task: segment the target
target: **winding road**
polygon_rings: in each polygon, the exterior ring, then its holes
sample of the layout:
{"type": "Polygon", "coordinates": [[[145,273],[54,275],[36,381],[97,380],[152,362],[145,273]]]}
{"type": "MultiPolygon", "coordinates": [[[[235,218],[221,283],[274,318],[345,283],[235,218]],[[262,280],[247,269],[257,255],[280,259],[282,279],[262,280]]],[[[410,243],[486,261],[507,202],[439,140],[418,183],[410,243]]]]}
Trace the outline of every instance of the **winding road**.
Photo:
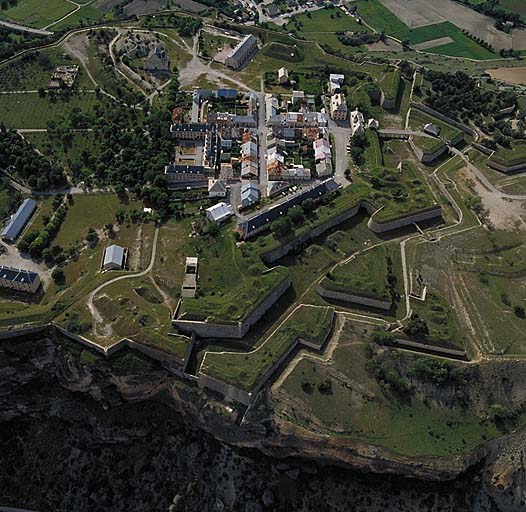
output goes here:
{"type": "Polygon", "coordinates": [[[139,278],[144,276],[151,272],[155,262],[159,230],[159,226],[156,226],[154,237],[150,262],[147,268],[139,273],[127,274],[116,277],[100,285],[89,294],[87,300],[87,306],[91,313],[95,322],[94,329],[96,329],[96,324],[104,320],[96,308],[93,302],[95,296],[106,287],[116,282],[128,279],[139,278]]]}

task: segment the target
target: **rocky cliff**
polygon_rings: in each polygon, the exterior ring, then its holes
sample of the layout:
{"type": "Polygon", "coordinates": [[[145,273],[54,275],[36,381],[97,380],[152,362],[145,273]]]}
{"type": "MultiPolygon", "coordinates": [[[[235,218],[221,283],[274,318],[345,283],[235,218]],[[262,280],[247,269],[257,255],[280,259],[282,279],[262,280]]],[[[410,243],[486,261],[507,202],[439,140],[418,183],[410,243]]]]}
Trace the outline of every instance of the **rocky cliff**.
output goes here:
{"type": "Polygon", "coordinates": [[[317,444],[302,444],[283,433],[279,438],[271,423],[255,411],[248,425],[241,425],[236,411],[205,397],[197,390],[179,382],[155,363],[131,353],[120,354],[106,361],[65,342],[46,339],[20,339],[0,342],[0,506],[14,506],[41,511],[236,511],[352,510],[361,511],[414,511],[523,510],[524,473],[522,466],[524,443],[519,432],[504,443],[510,453],[500,447],[489,453],[487,466],[475,466],[455,479],[446,482],[428,481],[355,471],[292,458],[277,459],[268,455],[302,454],[316,459],[317,444]]]}

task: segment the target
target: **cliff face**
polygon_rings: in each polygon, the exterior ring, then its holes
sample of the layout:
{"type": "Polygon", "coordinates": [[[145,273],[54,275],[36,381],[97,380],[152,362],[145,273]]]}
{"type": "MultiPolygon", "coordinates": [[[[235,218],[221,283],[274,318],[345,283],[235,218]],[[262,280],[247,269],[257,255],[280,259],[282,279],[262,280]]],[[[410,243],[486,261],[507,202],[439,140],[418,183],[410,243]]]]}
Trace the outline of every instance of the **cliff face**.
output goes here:
{"type": "MultiPolygon", "coordinates": [[[[158,366],[145,360],[138,366],[126,366],[74,356],[61,345],[47,339],[27,339],[0,342],[0,505],[22,507],[42,512],[51,511],[234,511],[291,510],[436,511],[489,510],[522,510],[523,474],[521,470],[523,447],[520,434],[515,435],[514,458],[490,454],[488,466],[481,471],[478,467],[454,480],[442,483],[363,473],[291,459],[278,460],[246,446],[261,448],[265,453],[278,455],[301,454],[317,459],[317,450],[323,448],[323,443],[299,442],[292,433],[276,434],[271,424],[257,419],[257,407],[249,427],[238,426],[232,421],[237,413],[203,397],[198,391],[179,383],[158,366]],[[495,502],[504,508],[490,508],[495,502]],[[230,440],[228,445],[216,439],[230,440]]],[[[334,444],[335,461],[350,462],[353,457],[342,457],[334,444]]],[[[372,462],[370,469],[396,471],[396,465],[375,468],[372,462]]]]}

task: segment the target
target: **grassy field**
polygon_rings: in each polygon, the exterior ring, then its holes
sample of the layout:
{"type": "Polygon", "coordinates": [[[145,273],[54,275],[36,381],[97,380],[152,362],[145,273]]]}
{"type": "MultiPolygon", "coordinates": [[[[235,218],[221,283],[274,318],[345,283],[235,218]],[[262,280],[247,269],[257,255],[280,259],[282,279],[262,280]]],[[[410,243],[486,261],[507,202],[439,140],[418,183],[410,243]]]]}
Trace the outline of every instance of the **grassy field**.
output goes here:
{"type": "MultiPolygon", "coordinates": [[[[47,88],[53,70],[56,66],[78,64],[62,51],[58,48],[52,48],[30,53],[22,57],[0,66],[0,91],[28,90],[37,90],[40,88],[47,88]]],[[[82,67],[80,67],[75,87],[83,89],[94,89],[93,85],[86,75],[82,67]]]]}
{"type": "Polygon", "coordinates": [[[434,198],[429,188],[416,168],[410,161],[404,161],[402,167],[402,172],[380,166],[369,169],[366,177],[372,185],[373,191],[369,199],[376,207],[383,206],[383,208],[375,214],[375,220],[379,222],[385,222],[435,205],[434,198]]]}
{"type": "Polygon", "coordinates": [[[416,146],[420,148],[426,154],[432,154],[434,153],[444,146],[444,142],[438,139],[430,137],[413,136],[413,140],[416,146]]]}
{"type": "Polygon", "coordinates": [[[89,25],[91,23],[97,22],[103,18],[108,21],[112,21],[112,10],[105,14],[100,10],[90,5],[84,5],[81,9],[69,16],[64,20],[53,25],[52,30],[55,31],[70,29],[89,25]]]}
{"type": "Polygon", "coordinates": [[[288,271],[283,267],[277,267],[268,272],[252,244],[243,244],[237,248],[231,225],[223,228],[217,237],[202,237],[195,239],[189,244],[187,256],[197,256],[200,262],[199,267],[198,295],[195,299],[186,298],[182,300],[180,311],[182,318],[215,321],[223,323],[236,323],[245,317],[273,291],[288,275],[288,271]]]}
{"type": "Polygon", "coordinates": [[[396,100],[401,80],[401,73],[398,69],[393,69],[383,74],[383,75],[377,82],[383,92],[386,99],[391,99],[396,100]]]}
{"type": "Polygon", "coordinates": [[[383,154],[379,139],[377,133],[373,130],[366,130],[366,138],[368,142],[368,145],[364,153],[365,162],[368,167],[382,165],[384,164],[383,154]]]}
{"type": "Polygon", "coordinates": [[[499,4],[506,9],[510,11],[518,14],[524,17],[526,16],[526,5],[523,0],[499,0],[499,4]]]}
{"type": "Polygon", "coordinates": [[[489,160],[501,165],[508,166],[513,166],[525,163],[526,161],[526,143],[520,141],[513,143],[512,148],[499,147],[492,155],[489,160]]]}
{"type": "Polygon", "coordinates": [[[332,308],[322,307],[300,306],[276,332],[266,339],[251,352],[247,353],[234,352],[220,353],[214,353],[210,352],[206,354],[200,371],[205,374],[221,380],[249,392],[255,387],[259,380],[275,363],[284,352],[288,350],[299,338],[319,346],[332,327],[333,312],[332,308]]]}
{"type": "Polygon", "coordinates": [[[21,24],[37,28],[42,28],[51,24],[61,18],[75,9],[74,5],[64,0],[47,0],[43,2],[39,0],[18,0],[17,5],[6,10],[0,10],[0,16],[21,24]]]}
{"type": "Polygon", "coordinates": [[[444,138],[447,140],[452,140],[460,134],[461,130],[415,108],[411,108],[409,123],[411,128],[415,130],[423,130],[424,126],[430,123],[434,124],[440,128],[440,137],[444,138]]]}
{"type": "Polygon", "coordinates": [[[449,344],[461,347],[465,345],[465,341],[462,335],[453,309],[443,297],[437,291],[428,290],[425,302],[414,300],[412,301],[411,305],[413,312],[418,314],[420,318],[424,319],[429,329],[428,339],[440,343],[449,344]]]}
{"type": "Polygon", "coordinates": [[[294,16],[292,20],[282,28],[288,33],[295,34],[298,38],[317,42],[321,45],[329,45],[332,51],[336,50],[346,55],[351,55],[359,51],[363,51],[363,47],[355,47],[342,44],[338,38],[338,34],[362,32],[370,32],[369,28],[359,23],[352,17],[344,14],[340,9],[332,7],[329,7],[315,11],[294,16]]]}
{"type": "MultiPolygon", "coordinates": [[[[0,327],[30,322],[46,322],[61,314],[63,321],[68,308],[77,301],[83,301],[88,292],[103,282],[115,276],[112,272],[101,274],[99,272],[103,250],[110,242],[103,230],[104,224],[115,223],[115,235],[111,242],[127,247],[130,251],[130,258],[137,260],[137,253],[148,246],[148,240],[153,237],[153,225],[143,225],[126,222],[118,226],[115,220],[115,212],[120,209],[127,211],[134,209],[142,209],[142,203],[133,200],[122,204],[115,194],[100,194],[76,196],[73,204],[69,205],[67,216],[53,243],[67,250],[71,245],[76,246],[76,254],[64,266],[65,284],[57,284],[52,281],[48,283],[44,294],[33,303],[18,303],[15,309],[10,301],[0,300],[0,327]],[[99,242],[93,247],[85,243],[85,236],[91,226],[99,233],[99,242]]],[[[46,198],[28,231],[42,229],[44,215],[51,213],[51,200],[46,198]]]]}
{"type": "Polygon", "coordinates": [[[337,267],[326,275],[321,284],[323,288],[333,291],[391,302],[392,297],[388,280],[389,275],[394,277],[401,274],[400,269],[393,269],[392,264],[399,264],[399,248],[395,245],[388,247],[384,245],[374,248],[356,257],[344,265],[337,267]],[[391,267],[388,266],[388,258],[391,262],[391,267]]]}
{"type": "Polygon", "coordinates": [[[497,437],[500,433],[493,423],[483,421],[471,412],[463,409],[444,406],[435,407],[414,397],[400,397],[380,385],[367,369],[368,360],[365,353],[365,344],[357,342],[363,337],[363,326],[346,326],[343,337],[332,358],[332,364],[328,365],[305,358],[297,364],[279,389],[279,395],[272,395],[272,401],[277,415],[297,425],[343,439],[350,439],[358,442],[382,447],[391,452],[411,457],[433,456],[455,456],[466,453],[489,438],[497,437]]]}
{"type": "Polygon", "coordinates": [[[46,128],[49,121],[60,122],[64,120],[68,120],[73,111],[78,109],[82,113],[86,115],[92,114],[97,104],[107,104],[109,100],[105,98],[98,99],[95,93],[74,93],[67,97],[60,97],[52,98],[48,96],[42,97],[35,93],[26,94],[0,94],[0,118],[8,127],[20,129],[37,128],[46,128]]]}
{"type": "Polygon", "coordinates": [[[445,22],[411,29],[407,26],[393,13],[385,7],[377,0],[357,0],[355,4],[359,13],[365,20],[369,24],[378,31],[382,31],[400,40],[406,40],[412,45],[446,37],[450,37],[454,42],[425,50],[426,52],[452,56],[482,60],[495,58],[495,54],[490,52],[462,33],[460,29],[450,22],[445,22]]]}
{"type": "MultiPolygon", "coordinates": [[[[116,341],[125,337],[151,346],[183,359],[188,339],[182,336],[171,336],[171,310],[165,305],[162,297],[148,278],[143,278],[139,280],[134,279],[117,282],[104,289],[95,299],[94,303],[103,318],[103,329],[111,332],[111,339],[116,341]]],[[[88,337],[98,339],[97,332],[92,331],[88,337]]]]}

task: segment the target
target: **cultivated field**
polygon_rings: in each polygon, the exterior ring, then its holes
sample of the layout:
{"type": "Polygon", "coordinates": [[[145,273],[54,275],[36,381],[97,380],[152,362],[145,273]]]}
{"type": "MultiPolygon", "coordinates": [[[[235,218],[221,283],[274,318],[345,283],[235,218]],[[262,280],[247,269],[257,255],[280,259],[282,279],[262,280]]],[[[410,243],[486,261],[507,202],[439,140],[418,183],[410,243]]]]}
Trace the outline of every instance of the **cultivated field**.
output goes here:
{"type": "Polygon", "coordinates": [[[40,0],[18,0],[18,4],[5,10],[0,10],[0,17],[7,18],[21,24],[31,26],[37,28],[43,28],[49,25],[63,17],[75,9],[75,6],[65,0],[47,0],[43,2],[40,0]]]}
{"type": "Polygon", "coordinates": [[[401,2],[397,0],[380,0],[382,4],[390,10],[411,29],[436,24],[441,22],[448,21],[476,36],[480,37],[498,49],[512,47],[512,37],[495,28],[493,20],[479,13],[452,0],[413,0],[409,2],[401,2]]]}
{"type": "Polygon", "coordinates": [[[526,85],[526,67],[509,67],[505,68],[501,68],[489,69],[487,71],[493,79],[501,80],[515,84],[522,85],[526,85]]]}

